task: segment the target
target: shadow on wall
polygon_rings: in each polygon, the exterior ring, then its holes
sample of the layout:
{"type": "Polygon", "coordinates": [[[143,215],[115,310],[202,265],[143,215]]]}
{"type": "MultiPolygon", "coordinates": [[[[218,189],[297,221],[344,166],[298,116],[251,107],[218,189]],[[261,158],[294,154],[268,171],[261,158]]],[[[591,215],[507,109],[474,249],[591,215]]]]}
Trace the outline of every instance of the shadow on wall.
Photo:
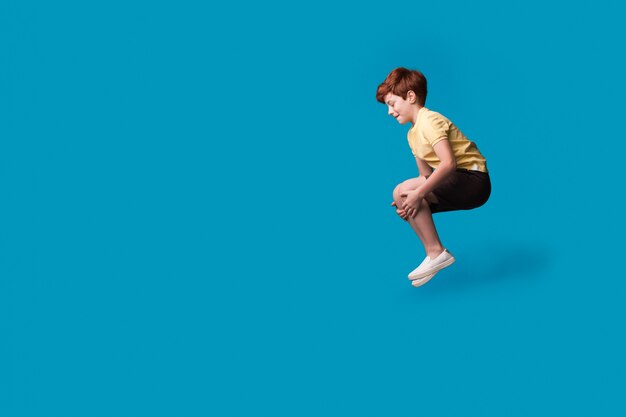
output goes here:
{"type": "Polygon", "coordinates": [[[548,269],[554,256],[553,251],[540,244],[534,244],[530,242],[512,242],[503,241],[497,242],[482,243],[470,249],[454,253],[458,260],[449,268],[440,272],[439,280],[428,283],[434,292],[445,291],[459,291],[470,287],[491,285],[513,279],[528,280],[538,279],[548,269]]]}

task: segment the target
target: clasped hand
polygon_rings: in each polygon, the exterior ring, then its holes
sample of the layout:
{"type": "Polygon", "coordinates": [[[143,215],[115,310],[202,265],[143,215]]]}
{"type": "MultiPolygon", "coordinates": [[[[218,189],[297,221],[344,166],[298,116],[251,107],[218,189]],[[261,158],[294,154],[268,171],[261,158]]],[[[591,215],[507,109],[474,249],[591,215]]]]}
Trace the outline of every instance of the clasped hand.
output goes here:
{"type": "Polygon", "coordinates": [[[402,193],[401,196],[404,200],[402,207],[398,207],[394,201],[391,206],[396,206],[397,212],[404,220],[408,220],[408,217],[414,217],[418,212],[421,206],[423,198],[420,197],[418,190],[414,190],[402,193]]]}

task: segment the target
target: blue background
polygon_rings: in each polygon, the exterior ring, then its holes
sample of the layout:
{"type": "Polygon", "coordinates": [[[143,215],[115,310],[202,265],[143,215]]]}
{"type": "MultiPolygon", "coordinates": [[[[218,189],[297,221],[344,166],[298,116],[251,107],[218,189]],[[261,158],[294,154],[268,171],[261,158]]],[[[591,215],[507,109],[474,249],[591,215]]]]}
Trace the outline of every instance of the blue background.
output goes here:
{"type": "Polygon", "coordinates": [[[506,5],[494,2],[240,2],[232,5],[203,2],[31,2],[8,0],[0,2],[0,338],[0,416],[248,416],[252,415],[481,416],[625,415],[626,372],[624,329],[626,284],[622,270],[621,174],[625,81],[623,11],[615,2],[528,2],[506,5]],[[374,99],[377,84],[397,65],[421,69],[429,80],[428,107],[450,117],[487,157],[494,189],[490,202],[479,210],[438,214],[436,220],[443,242],[457,256],[457,263],[417,290],[405,278],[424,256],[419,240],[389,206],[394,185],[418,173],[406,141],[406,126],[399,126],[374,99]]]}

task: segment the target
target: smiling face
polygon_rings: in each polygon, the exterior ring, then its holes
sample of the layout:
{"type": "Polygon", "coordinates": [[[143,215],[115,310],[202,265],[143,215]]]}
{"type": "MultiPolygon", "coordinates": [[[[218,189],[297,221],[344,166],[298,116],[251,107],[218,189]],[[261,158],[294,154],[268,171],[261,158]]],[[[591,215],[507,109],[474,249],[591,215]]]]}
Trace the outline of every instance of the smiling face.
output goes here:
{"type": "Polygon", "coordinates": [[[388,92],[384,99],[388,109],[388,114],[395,118],[400,124],[405,124],[408,122],[415,123],[420,106],[416,103],[416,97],[414,91],[409,91],[406,99],[388,92]]]}

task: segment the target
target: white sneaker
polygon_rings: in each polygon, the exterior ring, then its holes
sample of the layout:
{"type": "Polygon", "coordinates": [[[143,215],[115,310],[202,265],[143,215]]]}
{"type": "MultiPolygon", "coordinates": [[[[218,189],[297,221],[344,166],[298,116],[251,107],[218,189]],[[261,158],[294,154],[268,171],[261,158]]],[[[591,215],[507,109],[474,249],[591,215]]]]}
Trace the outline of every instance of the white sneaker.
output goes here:
{"type": "Polygon", "coordinates": [[[416,279],[411,281],[412,286],[417,287],[418,287],[427,283],[430,279],[436,275],[436,273],[432,273],[432,274],[425,276],[427,277],[416,279]]]}
{"type": "MultiPolygon", "coordinates": [[[[425,278],[430,275],[433,275],[442,269],[447,267],[454,263],[455,259],[451,253],[446,250],[445,249],[442,253],[432,260],[428,257],[413,271],[409,275],[409,279],[414,280],[425,278]]],[[[433,277],[431,276],[429,279],[433,277]]]]}
{"type": "Polygon", "coordinates": [[[416,269],[413,270],[408,276],[409,280],[412,280],[420,278],[421,273],[425,270],[426,270],[427,266],[431,259],[427,256],[416,269]]]}

